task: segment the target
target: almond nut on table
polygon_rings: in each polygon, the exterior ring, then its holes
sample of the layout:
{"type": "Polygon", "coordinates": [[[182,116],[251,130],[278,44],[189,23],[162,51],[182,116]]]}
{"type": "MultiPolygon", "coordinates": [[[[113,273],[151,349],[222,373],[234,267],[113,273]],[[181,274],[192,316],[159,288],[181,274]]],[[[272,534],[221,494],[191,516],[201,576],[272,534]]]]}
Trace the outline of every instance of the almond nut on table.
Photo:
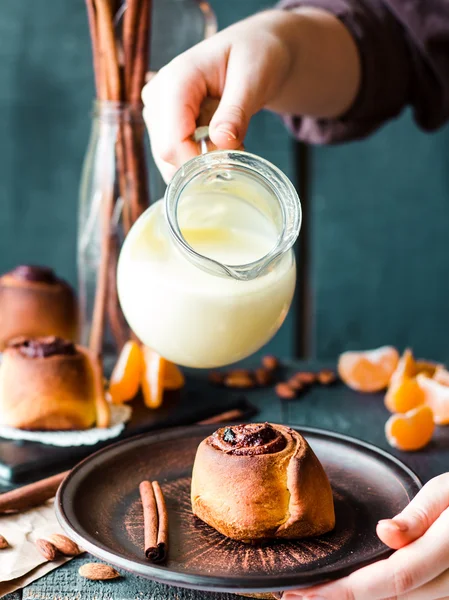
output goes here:
{"type": "Polygon", "coordinates": [[[268,386],[272,381],[272,371],[262,367],[263,368],[259,368],[254,371],[254,376],[256,381],[259,386],[268,386]]]}
{"type": "Polygon", "coordinates": [[[0,534],[0,550],[3,549],[5,549],[9,547],[9,544],[7,540],[0,534]]]}
{"type": "Polygon", "coordinates": [[[299,392],[300,391],[304,388],[304,384],[299,380],[296,378],[294,377],[287,381],[289,387],[295,391],[295,392],[299,392]]]}
{"type": "Polygon", "coordinates": [[[284,400],[291,400],[295,398],[296,397],[296,393],[294,389],[292,389],[288,383],[280,383],[275,386],[275,391],[278,397],[284,400]]]}
{"type": "Polygon", "coordinates": [[[67,536],[60,534],[53,534],[47,537],[47,541],[53,544],[59,552],[66,556],[76,556],[81,553],[81,551],[77,544],[71,540],[67,536]]]}
{"type": "Polygon", "coordinates": [[[319,372],[317,378],[318,376],[318,382],[322,385],[329,385],[335,382],[336,380],[336,376],[334,372],[326,369],[319,372]]]}
{"type": "Polygon", "coordinates": [[[35,543],[37,548],[44,558],[45,558],[49,561],[53,561],[57,557],[58,551],[54,544],[44,539],[38,539],[35,543]]]}
{"type": "Polygon", "coordinates": [[[262,357],[262,364],[264,368],[270,371],[272,371],[278,368],[279,364],[279,363],[278,359],[274,356],[269,355],[262,357]]]}
{"type": "Polygon", "coordinates": [[[224,381],[225,386],[235,388],[250,388],[254,387],[254,381],[251,376],[249,371],[241,370],[236,370],[228,373],[224,381]]]}
{"type": "Polygon", "coordinates": [[[305,385],[310,385],[317,382],[317,376],[315,373],[311,372],[299,372],[294,375],[295,380],[299,381],[305,385]]]}
{"type": "Polygon", "coordinates": [[[219,371],[210,371],[208,375],[208,379],[211,384],[216,385],[222,385],[224,381],[225,377],[225,374],[219,371]]]}
{"type": "Polygon", "coordinates": [[[113,579],[120,577],[120,574],[113,568],[111,566],[99,563],[86,563],[80,567],[78,572],[80,576],[92,580],[97,581],[101,581],[113,579]]]}

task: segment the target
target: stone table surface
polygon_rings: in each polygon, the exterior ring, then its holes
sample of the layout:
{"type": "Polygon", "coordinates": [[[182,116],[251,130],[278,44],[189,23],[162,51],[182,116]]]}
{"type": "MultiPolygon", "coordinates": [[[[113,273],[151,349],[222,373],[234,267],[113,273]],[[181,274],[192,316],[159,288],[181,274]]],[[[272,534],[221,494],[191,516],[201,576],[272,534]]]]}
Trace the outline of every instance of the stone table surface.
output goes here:
{"type": "MultiPolygon", "coordinates": [[[[393,449],[387,444],[384,434],[384,425],[389,415],[383,404],[381,394],[359,394],[350,390],[340,383],[331,387],[313,387],[294,402],[279,402],[272,389],[250,390],[247,395],[248,400],[258,406],[260,411],[257,420],[315,427],[349,435],[371,443],[392,453],[416,472],[423,482],[449,469],[449,427],[439,427],[430,445],[420,452],[404,453],[393,449]]],[[[88,555],[82,555],[18,592],[6,596],[7,600],[129,600],[143,598],[147,600],[236,600],[236,596],[231,594],[207,593],[166,586],[123,572],[123,578],[110,582],[90,582],[78,576],[78,568],[82,563],[97,560],[88,555]]],[[[306,365],[297,363],[296,367],[317,369],[320,365],[306,365]]]]}

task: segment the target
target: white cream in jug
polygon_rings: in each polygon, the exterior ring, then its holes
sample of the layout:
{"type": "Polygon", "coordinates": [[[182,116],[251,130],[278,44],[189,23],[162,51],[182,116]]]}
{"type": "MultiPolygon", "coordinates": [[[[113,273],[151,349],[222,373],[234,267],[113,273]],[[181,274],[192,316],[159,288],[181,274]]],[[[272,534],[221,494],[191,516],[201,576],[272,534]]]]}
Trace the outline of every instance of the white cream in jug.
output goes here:
{"type": "MultiPolygon", "coordinates": [[[[138,220],[126,238],[119,261],[118,276],[119,296],[124,313],[131,327],[144,343],[172,362],[189,367],[208,368],[226,365],[248,356],[260,348],[276,333],[288,312],[295,286],[295,271],[294,256],[291,250],[263,274],[255,279],[244,281],[212,274],[191,263],[172,238],[165,219],[163,201],[158,201],[138,220]]],[[[272,222],[253,205],[234,195],[222,193],[218,196],[205,192],[183,198],[177,215],[183,237],[196,252],[227,265],[244,265],[264,257],[276,244],[278,234],[272,222]]]]}

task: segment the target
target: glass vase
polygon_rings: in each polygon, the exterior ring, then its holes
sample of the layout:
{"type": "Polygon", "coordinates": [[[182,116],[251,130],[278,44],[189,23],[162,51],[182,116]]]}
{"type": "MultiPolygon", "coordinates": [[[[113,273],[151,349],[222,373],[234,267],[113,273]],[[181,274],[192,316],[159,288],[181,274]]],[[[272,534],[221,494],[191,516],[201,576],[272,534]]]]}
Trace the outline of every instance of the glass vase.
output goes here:
{"type": "Polygon", "coordinates": [[[77,248],[78,281],[80,306],[81,342],[99,356],[115,356],[131,334],[119,306],[116,284],[116,272],[117,262],[122,243],[131,226],[149,204],[148,181],[148,166],[146,158],[146,135],[141,106],[132,106],[109,101],[97,101],[94,106],[91,134],[82,172],[79,201],[78,241],[77,248]]]}

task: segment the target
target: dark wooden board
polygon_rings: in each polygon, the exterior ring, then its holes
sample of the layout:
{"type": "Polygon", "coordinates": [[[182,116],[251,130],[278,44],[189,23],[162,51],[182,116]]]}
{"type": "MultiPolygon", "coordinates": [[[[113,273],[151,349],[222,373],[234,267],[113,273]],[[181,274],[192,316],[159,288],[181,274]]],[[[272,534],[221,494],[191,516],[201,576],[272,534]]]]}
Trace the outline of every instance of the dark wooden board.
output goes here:
{"type": "Polygon", "coordinates": [[[0,472],[5,483],[23,483],[37,479],[44,474],[68,469],[85,457],[99,449],[120,439],[148,431],[174,426],[192,424],[216,414],[236,408],[240,408],[248,414],[254,413],[254,409],[239,392],[234,392],[211,386],[204,376],[189,377],[186,388],[179,392],[167,394],[161,407],[154,410],[146,409],[140,396],[131,403],[133,410],[131,419],[120,436],[93,446],[81,446],[65,448],[30,442],[23,442],[0,439],[0,472]]]}

